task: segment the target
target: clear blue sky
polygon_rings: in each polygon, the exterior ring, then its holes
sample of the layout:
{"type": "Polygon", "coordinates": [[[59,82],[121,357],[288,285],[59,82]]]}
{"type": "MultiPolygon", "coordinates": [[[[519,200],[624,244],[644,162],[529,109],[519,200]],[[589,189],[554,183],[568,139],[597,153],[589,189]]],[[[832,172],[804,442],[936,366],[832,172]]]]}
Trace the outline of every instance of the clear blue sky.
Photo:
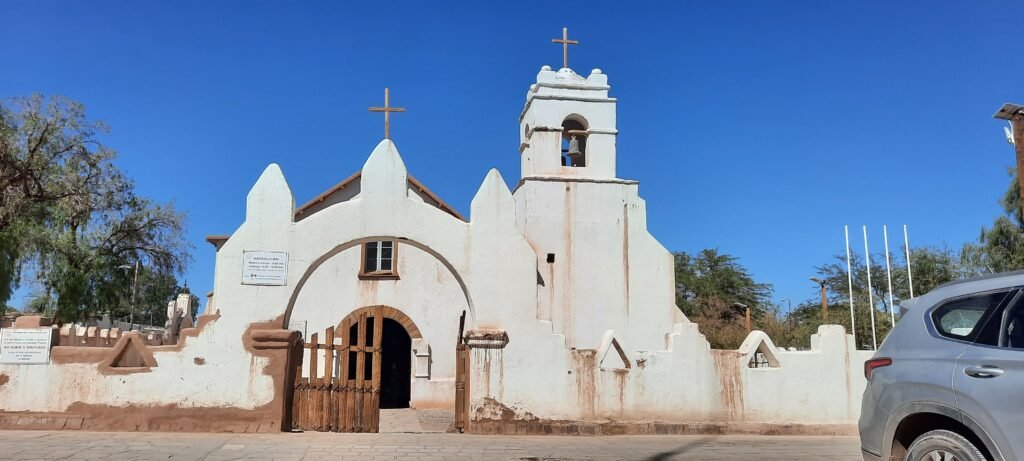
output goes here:
{"type": "Polygon", "coordinates": [[[843,248],[843,224],[853,225],[853,248],[862,253],[860,224],[870,225],[873,251],[882,251],[881,224],[910,225],[912,245],[962,245],[1000,213],[997,199],[1006,189],[1013,154],[992,114],[1005,101],[1024,101],[1024,53],[1019,36],[1024,3],[1017,1],[955,2],[774,2],[716,1],[631,5],[620,2],[462,2],[110,2],[1,0],[0,11],[0,98],[40,92],[65,95],[85,103],[89,114],[113,127],[105,142],[119,151],[118,164],[136,181],[140,193],[187,210],[195,260],[185,278],[201,294],[212,288],[214,252],[203,236],[233,232],[244,218],[245,193],[268,163],[279,162],[300,204],[356,171],[382,136],[381,117],[365,109],[381,103],[383,86],[391,86],[393,102],[409,109],[393,119],[393,136],[411,172],[464,214],[487,169],[497,167],[511,184],[519,178],[517,115],[540,66],[560,64],[561,48],[549,42],[566,26],[582,44],[571,49],[569,64],[582,74],[597,66],[607,73],[619,106],[618,170],[620,177],[640,180],[651,232],[670,250],[696,251],[709,246],[737,256],[760,279],[775,284],[776,298],[809,299],[817,293],[806,277],[843,248]]]}

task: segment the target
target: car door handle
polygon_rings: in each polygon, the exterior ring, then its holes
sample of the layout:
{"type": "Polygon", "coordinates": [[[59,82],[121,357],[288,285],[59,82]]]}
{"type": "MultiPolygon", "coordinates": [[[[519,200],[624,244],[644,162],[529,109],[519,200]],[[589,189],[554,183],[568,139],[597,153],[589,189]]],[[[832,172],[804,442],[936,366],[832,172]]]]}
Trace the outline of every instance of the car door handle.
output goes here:
{"type": "Polygon", "coordinates": [[[1003,375],[1004,370],[998,367],[989,365],[981,365],[979,366],[969,366],[965,367],[964,372],[968,376],[976,378],[994,378],[1003,375]]]}

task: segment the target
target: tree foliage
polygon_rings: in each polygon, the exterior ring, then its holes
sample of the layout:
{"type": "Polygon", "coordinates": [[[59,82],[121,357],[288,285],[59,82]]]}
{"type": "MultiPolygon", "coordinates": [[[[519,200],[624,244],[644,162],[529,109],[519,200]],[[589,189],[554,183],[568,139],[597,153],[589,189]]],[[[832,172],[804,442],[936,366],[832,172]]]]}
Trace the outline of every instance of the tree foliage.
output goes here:
{"type": "Polygon", "coordinates": [[[676,299],[677,305],[693,321],[697,322],[713,347],[729,348],[738,346],[746,335],[744,322],[745,310],[748,306],[754,316],[764,318],[774,311],[770,301],[773,287],[769,284],[757,282],[745,267],[741,265],[736,257],[722,253],[717,249],[705,249],[692,256],[684,252],[675,252],[676,299]]]}
{"type": "Polygon", "coordinates": [[[1024,269],[1024,220],[1022,216],[1020,192],[1018,178],[1015,169],[1009,169],[1009,175],[1011,180],[1005,194],[999,201],[1006,215],[996,218],[990,228],[982,227],[977,243],[967,243],[962,251],[965,265],[971,267],[972,271],[977,274],[996,273],[1024,269]]]}
{"type": "Polygon", "coordinates": [[[181,273],[190,260],[190,246],[184,239],[185,216],[170,204],[155,203],[136,194],[134,184],[114,164],[115,152],[101,143],[99,137],[107,131],[105,124],[89,120],[82,105],[66,98],[36,95],[0,104],[0,212],[0,302],[9,299],[25,265],[31,263],[35,277],[44,287],[30,303],[29,309],[55,314],[60,321],[78,320],[99,312],[115,313],[121,305],[132,275],[120,267],[133,267],[137,261],[148,271],[166,276],[181,273]]]}

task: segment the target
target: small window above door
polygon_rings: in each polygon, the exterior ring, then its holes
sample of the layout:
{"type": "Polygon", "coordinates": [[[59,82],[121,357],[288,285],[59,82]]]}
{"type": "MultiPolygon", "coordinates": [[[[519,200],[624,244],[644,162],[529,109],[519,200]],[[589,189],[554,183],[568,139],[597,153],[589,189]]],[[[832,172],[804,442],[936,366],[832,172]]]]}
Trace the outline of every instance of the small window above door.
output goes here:
{"type": "Polygon", "coordinates": [[[394,241],[388,240],[374,241],[364,243],[362,247],[362,266],[359,277],[362,279],[373,279],[377,278],[390,279],[398,279],[396,267],[396,246],[394,241]]]}

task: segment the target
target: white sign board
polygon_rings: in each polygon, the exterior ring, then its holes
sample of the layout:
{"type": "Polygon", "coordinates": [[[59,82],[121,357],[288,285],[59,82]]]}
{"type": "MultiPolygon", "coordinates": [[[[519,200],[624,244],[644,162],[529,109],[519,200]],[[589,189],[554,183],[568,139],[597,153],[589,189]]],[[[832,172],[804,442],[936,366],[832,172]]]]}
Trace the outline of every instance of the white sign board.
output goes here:
{"type": "Polygon", "coordinates": [[[0,363],[9,364],[47,364],[49,360],[52,332],[51,328],[16,329],[10,328],[0,329],[0,363]]]}
{"type": "Polygon", "coordinates": [[[242,285],[261,285],[282,286],[286,284],[288,256],[286,252],[266,251],[243,251],[242,285]]]}

